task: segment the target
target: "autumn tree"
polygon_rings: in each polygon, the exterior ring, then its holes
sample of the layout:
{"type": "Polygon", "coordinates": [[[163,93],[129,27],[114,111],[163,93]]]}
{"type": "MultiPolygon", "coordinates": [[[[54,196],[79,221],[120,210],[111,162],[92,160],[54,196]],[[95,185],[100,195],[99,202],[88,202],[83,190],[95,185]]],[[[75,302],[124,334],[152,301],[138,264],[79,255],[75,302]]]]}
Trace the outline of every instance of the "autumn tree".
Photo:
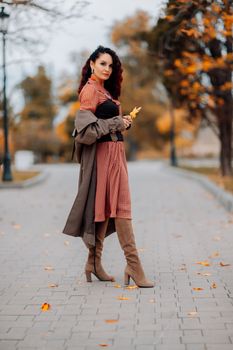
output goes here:
{"type": "Polygon", "coordinates": [[[220,139],[221,148],[220,153],[220,166],[222,175],[232,175],[232,125],[233,119],[232,108],[233,104],[232,93],[232,76],[233,58],[232,49],[233,37],[232,33],[233,15],[233,8],[230,0],[199,0],[189,1],[183,0],[177,1],[171,0],[168,4],[166,16],[160,20],[148,36],[149,50],[155,57],[160,58],[159,69],[164,78],[164,83],[170,95],[174,107],[183,106],[189,110],[189,119],[202,118],[211,126],[220,139]]]}
{"type": "Polygon", "coordinates": [[[52,84],[51,79],[47,77],[44,66],[39,66],[36,75],[31,77],[30,76],[23,80],[19,85],[22,91],[24,98],[24,102],[25,102],[23,110],[21,112],[21,119],[24,120],[34,119],[39,120],[44,120],[50,127],[52,124],[53,118],[55,114],[55,108],[52,96],[52,84]]]}
{"type": "Polygon", "coordinates": [[[129,113],[134,106],[142,106],[142,110],[134,122],[127,139],[132,143],[138,145],[139,149],[158,148],[162,148],[163,140],[157,130],[155,121],[165,109],[165,104],[157,87],[158,77],[152,68],[153,68],[151,59],[148,55],[147,49],[148,45],[146,39],[148,34],[151,30],[149,15],[143,11],[137,11],[132,17],[128,17],[115,23],[112,29],[111,36],[112,41],[116,46],[121,54],[124,71],[123,76],[123,82],[121,98],[124,113],[129,113]]]}
{"type": "Polygon", "coordinates": [[[15,149],[30,149],[40,156],[45,160],[47,156],[52,156],[53,154],[58,152],[59,145],[59,141],[54,132],[53,125],[53,121],[56,111],[52,94],[52,84],[50,79],[46,74],[44,66],[39,66],[36,75],[25,78],[19,85],[24,98],[24,106],[20,114],[20,120],[18,124],[15,128],[15,149]]]}
{"type": "MultiPolygon", "coordinates": [[[[37,54],[44,50],[48,44],[52,34],[55,30],[57,32],[63,28],[62,24],[69,21],[76,20],[82,17],[85,9],[90,2],[86,0],[72,0],[67,2],[60,0],[52,0],[48,1],[40,0],[1,0],[1,5],[5,5],[10,13],[10,20],[8,32],[8,41],[10,46],[18,51],[22,54],[23,53],[37,54]]],[[[17,60],[20,62],[21,57],[17,60]]]]}

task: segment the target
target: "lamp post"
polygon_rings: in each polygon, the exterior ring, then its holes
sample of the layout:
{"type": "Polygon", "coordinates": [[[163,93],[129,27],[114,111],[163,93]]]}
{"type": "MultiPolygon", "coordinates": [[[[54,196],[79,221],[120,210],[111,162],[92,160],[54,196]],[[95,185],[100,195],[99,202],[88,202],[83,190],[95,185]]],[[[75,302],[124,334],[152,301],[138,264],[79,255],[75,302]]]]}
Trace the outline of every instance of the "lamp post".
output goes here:
{"type": "Polygon", "coordinates": [[[178,166],[177,158],[176,154],[175,137],[175,120],[174,109],[171,103],[170,105],[170,112],[171,120],[170,137],[170,162],[171,166],[175,166],[174,167],[178,166]]]}
{"type": "Polygon", "coordinates": [[[7,106],[6,89],[6,54],[5,49],[6,41],[7,27],[9,16],[10,15],[4,12],[4,7],[1,7],[0,18],[0,31],[2,34],[3,42],[2,40],[3,52],[3,105],[3,114],[4,136],[4,148],[3,169],[3,176],[2,180],[5,181],[12,181],[11,166],[11,160],[9,151],[8,140],[8,110],[7,106]]]}

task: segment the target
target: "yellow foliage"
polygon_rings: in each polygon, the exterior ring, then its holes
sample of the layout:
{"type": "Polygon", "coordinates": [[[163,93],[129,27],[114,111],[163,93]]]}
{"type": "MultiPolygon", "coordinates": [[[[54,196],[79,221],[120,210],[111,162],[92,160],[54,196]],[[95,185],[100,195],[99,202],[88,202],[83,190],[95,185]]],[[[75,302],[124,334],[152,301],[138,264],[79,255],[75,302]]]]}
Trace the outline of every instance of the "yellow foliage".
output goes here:
{"type": "Polygon", "coordinates": [[[224,83],[220,88],[220,90],[225,91],[227,90],[231,90],[233,87],[233,83],[229,81],[229,82],[224,83]]]}
{"type": "Polygon", "coordinates": [[[211,8],[212,6],[212,11],[218,14],[221,12],[221,7],[215,3],[212,3],[211,8]]]}
{"type": "Polygon", "coordinates": [[[66,142],[69,140],[69,137],[65,131],[65,125],[66,121],[65,120],[63,121],[56,126],[55,131],[56,135],[58,136],[61,141],[66,142]]]}
{"type": "Polygon", "coordinates": [[[183,79],[180,83],[180,86],[183,87],[189,87],[190,85],[189,81],[186,79],[184,81],[183,79]]]}
{"type": "Polygon", "coordinates": [[[69,116],[75,117],[76,113],[78,110],[80,106],[80,102],[79,101],[75,101],[77,102],[73,102],[70,106],[69,111],[69,116]]]}
{"type": "MultiPolygon", "coordinates": [[[[177,134],[185,130],[187,131],[194,132],[196,129],[196,125],[197,121],[196,121],[192,124],[187,121],[187,111],[183,109],[175,109],[174,112],[175,127],[175,131],[177,134]]],[[[168,133],[171,127],[171,116],[169,111],[166,111],[162,116],[155,121],[157,127],[161,134],[164,134],[168,133]]]]}
{"type": "Polygon", "coordinates": [[[188,30],[184,29],[181,29],[181,33],[182,32],[188,35],[189,36],[195,36],[193,37],[198,38],[202,35],[198,30],[194,29],[186,29],[188,30]]]}

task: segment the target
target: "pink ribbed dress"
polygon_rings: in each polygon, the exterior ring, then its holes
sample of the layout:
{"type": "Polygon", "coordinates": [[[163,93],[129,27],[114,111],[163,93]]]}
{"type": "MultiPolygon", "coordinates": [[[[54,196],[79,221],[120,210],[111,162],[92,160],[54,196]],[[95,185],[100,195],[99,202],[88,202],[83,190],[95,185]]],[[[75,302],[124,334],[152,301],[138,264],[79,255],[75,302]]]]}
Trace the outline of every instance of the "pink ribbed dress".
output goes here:
{"type": "MultiPolygon", "coordinates": [[[[95,201],[95,222],[105,221],[109,217],[113,218],[117,217],[131,219],[131,202],[129,186],[127,165],[125,153],[124,142],[122,141],[104,141],[106,142],[97,143],[96,155],[97,173],[97,179],[95,201]]],[[[96,107],[105,101],[109,98],[105,89],[97,82],[91,79],[89,79],[87,84],[85,85],[80,94],[80,110],[89,110],[95,113],[96,107]]],[[[118,101],[112,99],[116,104],[120,105],[118,101]]]]}

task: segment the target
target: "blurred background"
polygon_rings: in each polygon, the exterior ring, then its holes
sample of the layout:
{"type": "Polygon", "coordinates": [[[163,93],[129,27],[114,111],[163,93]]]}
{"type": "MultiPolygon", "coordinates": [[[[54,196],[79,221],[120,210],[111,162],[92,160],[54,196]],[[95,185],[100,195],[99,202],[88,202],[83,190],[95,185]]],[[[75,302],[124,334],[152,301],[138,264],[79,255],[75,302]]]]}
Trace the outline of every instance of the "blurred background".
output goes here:
{"type": "Polygon", "coordinates": [[[19,170],[25,170],[35,163],[47,163],[70,162],[73,143],[72,134],[75,116],[79,108],[77,93],[81,68],[92,51],[99,45],[108,46],[116,50],[122,61],[124,69],[124,76],[121,100],[124,114],[129,113],[135,105],[143,107],[130,130],[125,136],[127,156],[128,160],[147,159],[165,159],[173,166],[190,167],[214,177],[224,185],[223,179],[227,179],[228,186],[233,190],[232,169],[232,134],[233,112],[232,95],[233,91],[232,80],[233,55],[232,51],[233,35],[233,11],[231,1],[223,0],[210,1],[206,0],[187,1],[119,0],[115,3],[105,0],[75,1],[45,0],[1,0],[1,58],[0,133],[0,156],[3,172],[3,181],[12,181],[19,170]]]}

